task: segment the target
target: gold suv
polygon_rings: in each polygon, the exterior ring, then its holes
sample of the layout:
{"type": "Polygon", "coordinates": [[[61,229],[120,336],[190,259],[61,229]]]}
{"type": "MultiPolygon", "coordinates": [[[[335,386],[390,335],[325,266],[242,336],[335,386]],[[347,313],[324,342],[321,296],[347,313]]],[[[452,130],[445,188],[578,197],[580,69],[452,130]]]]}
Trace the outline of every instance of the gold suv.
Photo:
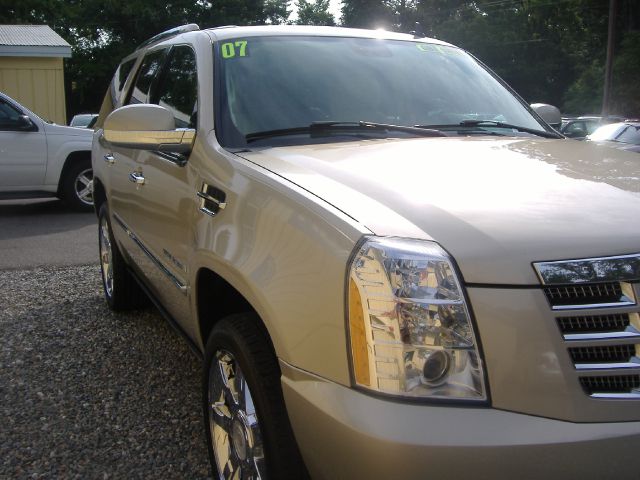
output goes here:
{"type": "Polygon", "coordinates": [[[638,478],[640,467],[640,220],[640,156],[566,139],[552,129],[499,78],[465,51],[440,41],[387,32],[292,26],[226,27],[203,31],[189,24],[153,37],[119,65],[104,101],[93,141],[94,198],[99,220],[100,257],[106,301],[115,311],[135,307],[148,295],[203,359],[204,412],[214,476],[232,479],[357,479],[638,478]]]}

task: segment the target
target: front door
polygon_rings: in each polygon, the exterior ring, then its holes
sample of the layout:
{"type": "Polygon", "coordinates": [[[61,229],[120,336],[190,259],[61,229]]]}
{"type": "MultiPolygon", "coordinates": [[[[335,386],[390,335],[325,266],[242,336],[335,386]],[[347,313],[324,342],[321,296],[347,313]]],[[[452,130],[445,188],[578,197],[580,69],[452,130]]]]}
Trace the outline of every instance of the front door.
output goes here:
{"type": "MultiPolygon", "coordinates": [[[[193,176],[186,155],[138,150],[134,156],[134,163],[130,167],[141,183],[134,186],[132,196],[133,208],[127,208],[127,223],[140,244],[138,254],[148,257],[137,261],[151,289],[171,315],[187,333],[195,337],[197,333],[190,331],[191,326],[188,320],[190,316],[188,256],[193,239],[192,223],[198,205],[197,188],[189,183],[189,178],[193,176]]],[[[195,53],[189,46],[173,46],[145,101],[163,106],[173,113],[177,128],[196,128],[197,116],[197,82],[195,53]]]]}
{"type": "Polygon", "coordinates": [[[0,187],[4,190],[36,190],[42,187],[46,171],[47,157],[46,136],[41,123],[33,118],[34,128],[28,131],[20,125],[20,116],[24,113],[0,97],[0,187]]]}

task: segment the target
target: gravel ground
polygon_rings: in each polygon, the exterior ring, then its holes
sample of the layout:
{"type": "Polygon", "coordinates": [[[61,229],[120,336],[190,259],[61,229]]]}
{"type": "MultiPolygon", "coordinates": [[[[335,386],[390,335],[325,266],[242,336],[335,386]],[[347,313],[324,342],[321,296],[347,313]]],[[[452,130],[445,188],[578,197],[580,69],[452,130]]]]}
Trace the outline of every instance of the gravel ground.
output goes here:
{"type": "Polygon", "coordinates": [[[102,296],[98,265],[73,267],[49,267],[30,270],[0,270],[0,394],[2,414],[0,428],[0,479],[108,479],[112,478],[183,479],[210,478],[201,411],[201,365],[185,343],[166,323],[154,309],[126,314],[114,314],[108,310],[102,296]]]}

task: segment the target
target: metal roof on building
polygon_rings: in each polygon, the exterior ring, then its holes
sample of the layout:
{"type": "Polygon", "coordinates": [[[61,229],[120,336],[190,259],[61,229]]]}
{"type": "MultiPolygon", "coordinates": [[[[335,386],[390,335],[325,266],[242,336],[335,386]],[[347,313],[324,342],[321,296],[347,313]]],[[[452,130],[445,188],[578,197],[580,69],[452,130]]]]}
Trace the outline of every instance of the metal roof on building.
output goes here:
{"type": "Polygon", "coordinates": [[[0,25],[0,56],[28,56],[51,57],[71,57],[71,46],[59,35],[46,25],[0,25]]]}

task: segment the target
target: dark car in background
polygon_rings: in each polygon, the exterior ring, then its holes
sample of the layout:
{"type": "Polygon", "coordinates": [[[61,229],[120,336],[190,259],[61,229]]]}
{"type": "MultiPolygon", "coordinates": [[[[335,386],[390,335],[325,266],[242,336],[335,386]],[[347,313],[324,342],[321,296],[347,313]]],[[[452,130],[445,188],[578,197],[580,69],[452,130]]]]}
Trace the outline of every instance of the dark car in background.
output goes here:
{"type": "Polygon", "coordinates": [[[588,117],[571,118],[563,118],[560,131],[562,134],[570,138],[583,139],[588,135],[594,132],[601,124],[601,117],[588,117]]]}

